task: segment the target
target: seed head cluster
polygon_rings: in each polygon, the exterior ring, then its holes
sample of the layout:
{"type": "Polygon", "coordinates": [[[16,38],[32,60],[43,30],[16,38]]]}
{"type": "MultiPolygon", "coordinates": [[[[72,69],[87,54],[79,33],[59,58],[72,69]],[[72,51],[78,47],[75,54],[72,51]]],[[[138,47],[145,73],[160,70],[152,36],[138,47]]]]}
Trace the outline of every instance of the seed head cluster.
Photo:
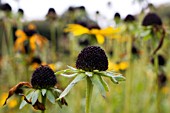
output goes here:
{"type": "Polygon", "coordinates": [[[108,60],[106,55],[104,51],[104,50],[97,46],[89,46],[85,48],[79,53],[81,54],[79,54],[76,62],[76,66],[79,70],[80,69],[87,71],[91,71],[95,70],[104,71],[108,69],[108,60]]]}
{"type": "Polygon", "coordinates": [[[160,17],[155,13],[148,13],[144,18],[142,24],[144,26],[157,25],[162,25],[162,21],[160,17]]]}
{"type": "Polygon", "coordinates": [[[55,76],[53,71],[50,67],[46,66],[40,66],[40,67],[36,69],[33,73],[31,80],[31,85],[32,83],[33,88],[38,89],[47,89],[51,87],[54,87],[57,82],[56,76],[55,76]]]}

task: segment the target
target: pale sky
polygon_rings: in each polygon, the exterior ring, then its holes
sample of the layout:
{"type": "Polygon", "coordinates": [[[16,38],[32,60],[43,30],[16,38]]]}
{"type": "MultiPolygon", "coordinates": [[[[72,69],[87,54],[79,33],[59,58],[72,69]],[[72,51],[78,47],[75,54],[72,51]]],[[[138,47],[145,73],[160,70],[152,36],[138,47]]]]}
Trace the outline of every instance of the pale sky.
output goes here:
{"type": "MultiPolygon", "coordinates": [[[[141,8],[137,3],[135,4],[132,3],[133,0],[2,0],[2,3],[9,3],[12,7],[13,11],[16,12],[18,8],[22,8],[23,9],[25,13],[25,17],[29,20],[42,19],[44,18],[47,12],[50,7],[55,8],[56,11],[58,15],[60,15],[70,6],[78,6],[82,5],[85,6],[87,11],[90,16],[93,16],[97,10],[106,18],[110,19],[114,17],[113,16],[115,12],[119,12],[120,13],[122,17],[124,17],[128,14],[134,14],[140,12],[141,8]],[[107,6],[107,2],[109,1],[112,3],[112,7],[108,8],[107,6]]],[[[154,4],[154,5],[158,5],[162,3],[170,2],[170,0],[147,0],[150,2],[154,4]]]]}

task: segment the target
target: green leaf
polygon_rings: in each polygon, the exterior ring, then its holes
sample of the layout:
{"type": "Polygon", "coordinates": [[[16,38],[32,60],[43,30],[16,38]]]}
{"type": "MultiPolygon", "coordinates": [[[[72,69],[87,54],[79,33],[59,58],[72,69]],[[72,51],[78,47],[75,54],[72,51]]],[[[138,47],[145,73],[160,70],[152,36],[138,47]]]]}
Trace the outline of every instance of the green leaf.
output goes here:
{"type": "Polygon", "coordinates": [[[70,69],[67,69],[63,70],[55,72],[55,75],[58,75],[63,73],[74,72],[70,69]]]}
{"type": "Polygon", "coordinates": [[[78,70],[77,69],[73,67],[67,65],[68,68],[74,71],[78,70]]]}
{"type": "Polygon", "coordinates": [[[142,37],[148,36],[151,32],[151,30],[145,30],[141,32],[140,35],[142,37]]]}
{"type": "Polygon", "coordinates": [[[48,90],[46,94],[47,94],[47,97],[50,102],[54,104],[55,104],[55,97],[51,90],[48,90]]]}
{"type": "Polygon", "coordinates": [[[90,77],[93,76],[93,72],[85,72],[86,75],[90,77]]]}
{"type": "Polygon", "coordinates": [[[99,77],[100,81],[104,87],[106,91],[109,91],[109,89],[108,85],[100,75],[99,77]]]}
{"type": "Polygon", "coordinates": [[[117,75],[113,77],[118,81],[125,81],[127,79],[125,77],[120,74],[121,75],[117,75]]]}
{"type": "Polygon", "coordinates": [[[32,100],[31,98],[32,102],[31,100],[32,104],[33,105],[34,105],[38,99],[39,93],[40,95],[40,90],[38,90],[34,91],[34,93],[32,95],[32,100]]]}
{"type": "Polygon", "coordinates": [[[113,83],[118,84],[120,80],[121,81],[124,81],[125,79],[125,77],[118,73],[113,72],[109,71],[105,72],[107,71],[102,71],[97,73],[102,76],[109,77],[113,83]]]}
{"type": "Polygon", "coordinates": [[[113,83],[118,84],[119,82],[113,77],[110,78],[113,83]]]}
{"type": "MultiPolygon", "coordinates": [[[[22,100],[21,105],[20,103],[19,109],[21,109],[27,104],[29,104],[24,100],[22,100]]],[[[30,100],[32,96],[32,94],[35,92],[31,92],[26,96],[27,100],[30,100]]]]}
{"type": "Polygon", "coordinates": [[[86,77],[87,76],[83,73],[82,73],[78,75],[74,78],[74,79],[65,89],[60,95],[59,98],[60,99],[66,96],[69,92],[73,86],[86,77]]]}
{"type": "Polygon", "coordinates": [[[21,109],[27,104],[29,104],[24,100],[22,100],[21,105],[20,103],[19,109],[21,109]]]}
{"type": "Polygon", "coordinates": [[[152,35],[150,34],[143,37],[144,42],[145,41],[146,41],[152,38],[152,35]]]}
{"type": "Polygon", "coordinates": [[[104,98],[105,96],[106,98],[106,90],[102,83],[100,79],[100,76],[99,76],[95,74],[94,76],[90,77],[91,81],[92,81],[93,85],[97,86],[97,87],[104,98]]]}
{"type": "Polygon", "coordinates": [[[75,76],[79,73],[75,73],[73,74],[62,74],[60,75],[66,77],[70,78],[75,76]]]}
{"type": "Polygon", "coordinates": [[[44,96],[46,94],[47,90],[45,89],[41,89],[42,96],[44,96]]]}

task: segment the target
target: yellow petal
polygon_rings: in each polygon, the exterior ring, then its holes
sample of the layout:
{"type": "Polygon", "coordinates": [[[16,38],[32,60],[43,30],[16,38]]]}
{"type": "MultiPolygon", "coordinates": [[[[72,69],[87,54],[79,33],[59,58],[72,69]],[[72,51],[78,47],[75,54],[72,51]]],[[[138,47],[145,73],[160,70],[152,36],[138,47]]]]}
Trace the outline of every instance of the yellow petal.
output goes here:
{"type": "Polygon", "coordinates": [[[127,69],[128,67],[128,62],[121,62],[119,65],[120,69],[123,70],[127,69]]]}
{"type": "Polygon", "coordinates": [[[78,36],[84,34],[89,33],[89,29],[81,25],[77,24],[69,24],[67,28],[64,29],[64,32],[69,32],[73,33],[74,36],[78,36]]]}
{"type": "Polygon", "coordinates": [[[100,29],[101,34],[106,36],[115,34],[116,33],[120,32],[120,28],[106,27],[108,28],[105,28],[101,30],[100,29]]]}
{"type": "Polygon", "coordinates": [[[100,30],[98,29],[91,29],[90,32],[90,34],[94,34],[95,35],[100,34],[100,30]]]}
{"type": "Polygon", "coordinates": [[[96,37],[97,41],[99,44],[103,44],[104,42],[104,36],[103,36],[99,34],[97,34],[96,37]]]}

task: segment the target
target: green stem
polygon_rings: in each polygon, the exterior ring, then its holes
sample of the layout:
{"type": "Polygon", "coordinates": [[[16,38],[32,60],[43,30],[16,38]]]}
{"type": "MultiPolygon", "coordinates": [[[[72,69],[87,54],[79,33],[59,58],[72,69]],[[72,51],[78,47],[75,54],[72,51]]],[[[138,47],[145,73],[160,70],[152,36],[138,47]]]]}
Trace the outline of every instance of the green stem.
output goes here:
{"type": "Polygon", "coordinates": [[[86,102],[85,113],[90,113],[91,107],[91,101],[93,88],[93,85],[90,79],[90,77],[87,77],[86,81],[87,80],[86,94],[86,102]]]}
{"type": "MultiPolygon", "coordinates": [[[[46,94],[43,96],[42,94],[42,105],[43,103],[45,107],[46,101],[46,94]]],[[[41,113],[45,113],[45,109],[44,112],[42,109],[41,113]]]]}
{"type": "Polygon", "coordinates": [[[157,93],[156,91],[157,95],[156,97],[157,101],[156,99],[157,102],[156,103],[157,113],[161,113],[161,108],[160,99],[160,95],[159,91],[160,93],[159,89],[158,78],[159,71],[158,58],[156,54],[154,57],[154,65],[156,76],[155,82],[157,83],[156,87],[157,93]]]}

